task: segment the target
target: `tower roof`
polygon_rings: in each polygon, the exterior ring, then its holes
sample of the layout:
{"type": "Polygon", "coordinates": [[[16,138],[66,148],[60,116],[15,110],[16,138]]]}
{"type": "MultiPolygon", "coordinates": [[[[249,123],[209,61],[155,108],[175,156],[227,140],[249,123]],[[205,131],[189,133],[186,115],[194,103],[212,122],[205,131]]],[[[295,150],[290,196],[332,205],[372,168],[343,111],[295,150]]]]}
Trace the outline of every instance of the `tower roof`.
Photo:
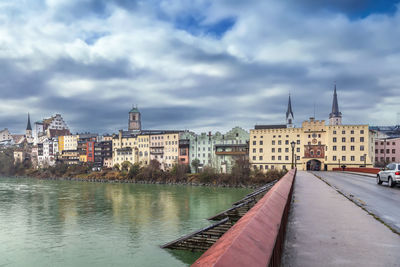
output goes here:
{"type": "Polygon", "coordinates": [[[289,95],[288,106],[286,114],[286,120],[289,116],[290,115],[291,115],[293,119],[294,117],[291,104],[291,98],[289,93],[289,95]]]}
{"type": "Polygon", "coordinates": [[[134,106],[130,111],[129,113],[139,113],[139,111],[137,107],[138,106],[134,106]]]}
{"type": "Polygon", "coordinates": [[[26,130],[32,130],[30,119],[30,115],[28,112],[28,119],[27,126],[26,130]]]}
{"type": "Polygon", "coordinates": [[[334,93],[332,107],[332,112],[330,114],[330,118],[336,117],[340,117],[342,116],[341,112],[339,112],[338,102],[337,95],[336,86],[336,82],[334,88],[334,93]]]}

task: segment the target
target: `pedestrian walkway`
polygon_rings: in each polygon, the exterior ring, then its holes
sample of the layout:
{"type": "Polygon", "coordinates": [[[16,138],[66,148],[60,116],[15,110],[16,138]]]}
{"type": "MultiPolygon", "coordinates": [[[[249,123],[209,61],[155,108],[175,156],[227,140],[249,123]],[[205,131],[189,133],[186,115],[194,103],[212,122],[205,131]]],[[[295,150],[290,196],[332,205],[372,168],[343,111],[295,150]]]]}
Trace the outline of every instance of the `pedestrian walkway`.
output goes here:
{"type": "Polygon", "coordinates": [[[294,188],[292,204],[287,229],[285,247],[283,254],[283,266],[400,266],[400,236],[394,233],[387,227],[325,183],[310,173],[299,170],[296,177],[294,188]]]}

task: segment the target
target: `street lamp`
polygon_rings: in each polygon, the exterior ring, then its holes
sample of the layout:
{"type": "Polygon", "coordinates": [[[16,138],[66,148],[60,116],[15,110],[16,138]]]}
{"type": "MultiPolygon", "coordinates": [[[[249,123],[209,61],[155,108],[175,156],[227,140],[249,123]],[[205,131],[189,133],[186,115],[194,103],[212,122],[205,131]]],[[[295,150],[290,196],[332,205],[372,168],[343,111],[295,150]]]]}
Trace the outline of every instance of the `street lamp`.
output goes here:
{"type": "Polygon", "coordinates": [[[364,167],[368,167],[366,165],[366,158],[367,154],[364,154],[364,167]]]}
{"type": "Polygon", "coordinates": [[[295,142],[293,141],[291,142],[292,154],[292,162],[291,167],[293,170],[294,166],[294,154],[295,142]]]}

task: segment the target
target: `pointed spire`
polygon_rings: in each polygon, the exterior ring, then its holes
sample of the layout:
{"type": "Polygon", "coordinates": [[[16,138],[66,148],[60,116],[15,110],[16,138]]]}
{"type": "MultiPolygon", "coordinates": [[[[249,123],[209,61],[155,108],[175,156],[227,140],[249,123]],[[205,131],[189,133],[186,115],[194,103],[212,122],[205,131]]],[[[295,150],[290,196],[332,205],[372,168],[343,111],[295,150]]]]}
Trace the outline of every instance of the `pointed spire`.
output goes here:
{"type": "Polygon", "coordinates": [[[332,107],[332,112],[330,114],[330,118],[336,117],[340,117],[342,116],[341,112],[339,112],[338,102],[337,95],[336,87],[336,83],[335,81],[334,87],[334,91],[332,107]]]}
{"type": "Polygon", "coordinates": [[[28,112],[28,119],[26,131],[27,130],[33,131],[32,130],[30,119],[30,115],[28,112]]]}
{"type": "Polygon", "coordinates": [[[286,119],[288,119],[289,115],[291,115],[293,119],[294,117],[291,105],[291,101],[290,92],[289,95],[288,106],[286,114],[286,119]]]}

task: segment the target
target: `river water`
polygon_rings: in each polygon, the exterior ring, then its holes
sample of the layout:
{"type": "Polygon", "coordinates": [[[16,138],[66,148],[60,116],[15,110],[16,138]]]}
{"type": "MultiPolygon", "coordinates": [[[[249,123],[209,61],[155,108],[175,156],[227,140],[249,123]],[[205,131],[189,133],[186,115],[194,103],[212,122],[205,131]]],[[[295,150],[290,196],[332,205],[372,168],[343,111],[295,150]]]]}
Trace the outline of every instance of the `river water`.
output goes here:
{"type": "Polygon", "coordinates": [[[68,181],[57,181],[0,177],[0,266],[152,266],[187,266],[194,262],[201,254],[183,251],[162,250],[159,246],[186,234],[211,224],[205,219],[230,206],[251,191],[247,189],[218,188],[183,186],[128,184],[109,184],[68,181]]]}

